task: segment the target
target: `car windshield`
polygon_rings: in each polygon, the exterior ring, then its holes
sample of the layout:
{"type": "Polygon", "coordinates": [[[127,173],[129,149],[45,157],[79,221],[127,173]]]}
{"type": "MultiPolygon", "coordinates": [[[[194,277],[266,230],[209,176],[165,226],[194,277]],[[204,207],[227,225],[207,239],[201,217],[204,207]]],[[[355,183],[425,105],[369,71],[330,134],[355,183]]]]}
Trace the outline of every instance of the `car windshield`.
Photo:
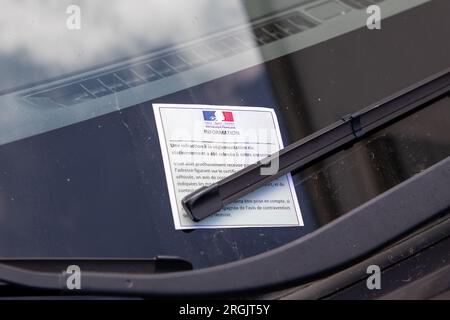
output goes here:
{"type": "MultiPolygon", "coordinates": [[[[448,101],[435,104],[432,111],[423,111],[312,167],[292,174],[305,225],[292,228],[246,228],[179,231],[174,228],[159,139],[152,108],[152,103],[200,104],[273,108],[277,115],[284,146],[305,137],[342,118],[448,67],[449,44],[436,45],[427,31],[414,21],[439,12],[440,1],[422,0],[235,0],[219,1],[197,0],[70,1],[62,0],[2,0],[0,27],[0,258],[44,257],[149,258],[162,255],[177,256],[192,262],[197,269],[245,258],[278,247],[313,231],[427,167],[448,156],[450,119],[448,101]],[[368,15],[366,8],[375,3],[381,10],[385,30],[369,30],[366,26],[368,15]],[[425,56],[430,63],[411,66],[425,56]]],[[[445,18],[427,22],[437,38],[445,34],[445,18]]]]}

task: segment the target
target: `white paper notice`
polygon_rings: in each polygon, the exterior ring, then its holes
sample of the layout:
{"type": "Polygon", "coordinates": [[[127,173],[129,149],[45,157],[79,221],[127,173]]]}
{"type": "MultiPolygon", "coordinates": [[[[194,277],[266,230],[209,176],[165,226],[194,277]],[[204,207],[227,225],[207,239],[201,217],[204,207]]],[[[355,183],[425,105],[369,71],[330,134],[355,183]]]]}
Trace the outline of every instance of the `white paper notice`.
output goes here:
{"type": "Polygon", "coordinates": [[[304,226],[291,175],[286,175],[228,205],[222,210],[200,222],[192,221],[181,206],[181,198],[203,186],[209,185],[277,151],[283,147],[277,119],[274,110],[269,108],[198,105],[153,104],[173,216],[176,229],[258,227],[304,226]]]}

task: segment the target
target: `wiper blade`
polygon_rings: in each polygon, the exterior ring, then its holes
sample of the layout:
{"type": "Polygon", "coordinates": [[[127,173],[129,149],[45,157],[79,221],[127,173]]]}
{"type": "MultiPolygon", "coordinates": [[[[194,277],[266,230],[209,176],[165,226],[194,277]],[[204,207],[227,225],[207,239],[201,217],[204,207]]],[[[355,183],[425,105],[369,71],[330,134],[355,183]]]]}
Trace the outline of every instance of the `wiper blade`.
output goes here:
{"type": "Polygon", "coordinates": [[[313,134],[290,145],[276,153],[229,176],[209,186],[203,187],[186,196],[182,200],[183,207],[189,216],[195,221],[200,221],[213,214],[234,201],[280,177],[294,170],[306,167],[329,155],[334,153],[354,143],[370,133],[380,129],[386,125],[398,120],[410,112],[423,106],[427,103],[449,92],[450,88],[450,70],[446,71],[425,80],[392,96],[377,104],[345,117],[341,120],[313,134]],[[269,175],[262,174],[274,163],[278,163],[278,169],[275,174],[269,175]]]}

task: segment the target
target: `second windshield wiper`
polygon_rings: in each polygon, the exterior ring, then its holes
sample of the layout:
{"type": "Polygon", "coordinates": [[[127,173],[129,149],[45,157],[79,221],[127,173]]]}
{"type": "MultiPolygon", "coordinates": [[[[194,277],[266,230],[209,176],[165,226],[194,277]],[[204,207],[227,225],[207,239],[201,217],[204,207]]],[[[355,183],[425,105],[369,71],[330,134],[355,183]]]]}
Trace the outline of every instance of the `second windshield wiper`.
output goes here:
{"type": "Polygon", "coordinates": [[[209,186],[200,188],[182,199],[182,205],[191,218],[195,221],[202,220],[218,211],[228,204],[265,185],[283,175],[297,169],[305,167],[355,142],[367,134],[397,120],[409,112],[424,105],[434,99],[450,91],[450,70],[446,71],[425,80],[392,96],[377,104],[345,117],[341,120],[313,134],[290,145],[276,153],[229,176],[209,186]],[[277,170],[269,170],[275,166],[277,170]],[[272,171],[270,175],[266,175],[268,171],[272,171]]]}

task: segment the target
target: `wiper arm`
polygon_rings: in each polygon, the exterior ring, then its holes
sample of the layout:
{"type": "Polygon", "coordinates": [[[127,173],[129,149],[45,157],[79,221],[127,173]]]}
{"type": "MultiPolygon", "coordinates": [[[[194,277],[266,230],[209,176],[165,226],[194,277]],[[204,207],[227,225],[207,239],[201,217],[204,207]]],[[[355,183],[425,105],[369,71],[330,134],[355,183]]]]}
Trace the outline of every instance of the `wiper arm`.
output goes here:
{"type": "Polygon", "coordinates": [[[446,71],[425,80],[392,96],[377,104],[345,117],[341,120],[313,134],[290,145],[276,153],[229,176],[209,186],[200,188],[182,199],[182,205],[193,221],[200,221],[213,214],[232,202],[284,175],[294,170],[308,166],[327,156],[340,150],[345,147],[354,143],[369,133],[377,130],[388,124],[398,120],[415,109],[423,106],[434,99],[450,91],[450,71],[446,71]],[[278,171],[271,175],[263,175],[264,170],[272,164],[275,159],[278,163],[278,171]]]}

